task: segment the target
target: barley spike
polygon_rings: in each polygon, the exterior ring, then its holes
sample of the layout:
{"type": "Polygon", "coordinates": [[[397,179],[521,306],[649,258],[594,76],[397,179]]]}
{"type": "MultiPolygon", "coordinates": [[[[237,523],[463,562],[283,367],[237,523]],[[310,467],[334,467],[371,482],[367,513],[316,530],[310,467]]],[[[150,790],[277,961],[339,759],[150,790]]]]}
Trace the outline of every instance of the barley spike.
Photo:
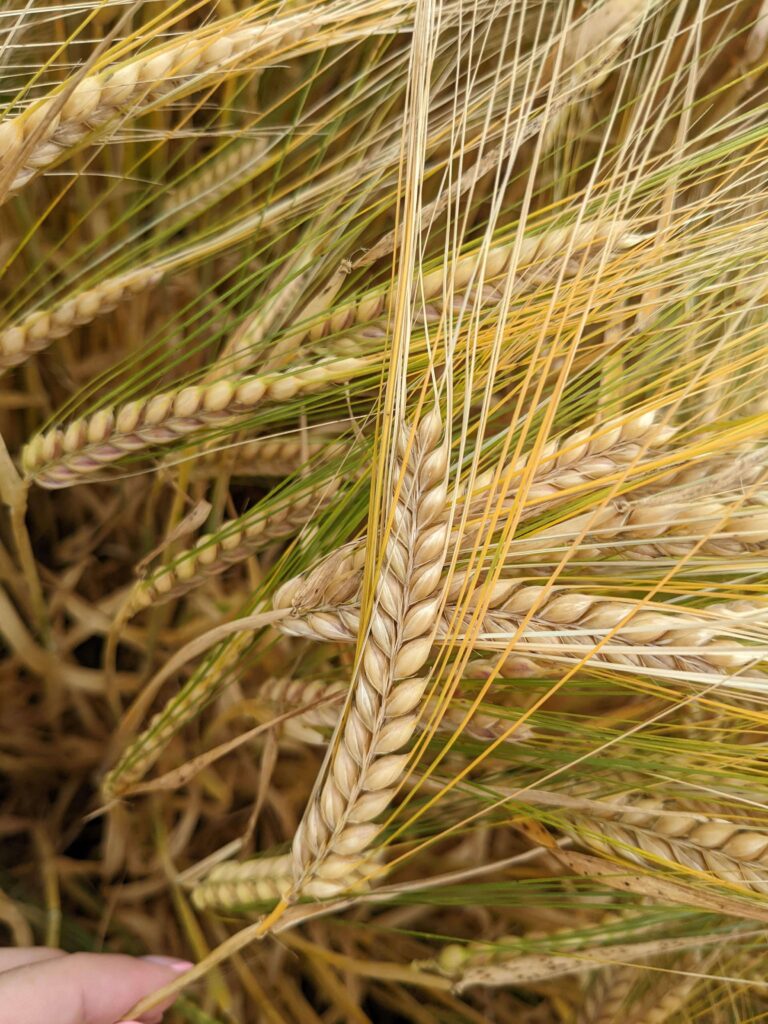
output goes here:
{"type": "MultiPolygon", "coordinates": [[[[514,645],[514,654],[523,655],[544,666],[585,658],[611,665],[646,667],[659,671],[693,671],[710,674],[736,670],[756,660],[756,655],[747,647],[738,650],[734,641],[719,641],[716,634],[731,631],[735,622],[719,606],[710,614],[590,594],[554,586],[543,599],[544,587],[515,578],[497,580],[490,595],[481,583],[460,613],[450,602],[457,597],[464,582],[461,573],[453,579],[445,610],[438,623],[434,641],[439,644],[462,643],[463,623],[468,630],[471,608],[478,600],[488,605],[483,616],[473,629],[473,647],[477,650],[503,650],[531,608],[536,610],[514,645]],[[616,629],[609,642],[591,654],[608,631],[616,629]],[[623,626],[618,624],[632,612],[632,616],[623,626]]],[[[318,605],[313,609],[298,610],[289,584],[274,596],[275,608],[293,607],[293,614],[279,623],[280,630],[291,635],[332,642],[356,642],[360,621],[359,604],[318,605]]],[[[351,589],[351,577],[346,577],[343,587],[351,589]]]]}
{"type": "MultiPolygon", "coordinates": [[[[353,19],[346,31],[339,31],[346,21],[338,6],[330,5],[321,12],[314,9],[281,18],[268,18],[264,22],[234,28],[227,21],[185,34],[172,43],[138,55],[116,66],[108,64],[104,69],[85,74],[63,101],[59,90],[18,115],[0,122],[0,167],[10,183],[10,194],[15,193],[63,154],[121,115],[131,113],[147,101],[153,101],[178,89],[204,85],[213,76],[246,64],[251,71],[260,60],[266,65],[279,53],[285,58],[326,45],[326,36],[317,30],[324,25],[334,26],[334,41],[359,36],[365,32],[364,20],[356,28],[353,19]]],[[[356,16],[366,13],[357,9],[356,16]]]]}
{"type": "Polygon", "coordinates": [[[353,866],[373,843],[380,827],[374,823],[391,801],[409,755],[401,752],[413,735],[418,718],[418,708],[428,680],[417,675],[429,655],[433,625],[438,617],[441,599],[441,573],[450,529],[446,508],[449,449],[438,412],[433,410],[421,419],[409,454],[409,432],[403,424],[397,441],[402,481],[397,499],[393,527],[387,540],[368,632],[352,682],[348,714],[340,724],[316,788],[293,840],[294,896],[321,882],[329,894],[346,888],[345,871],[339,865],[353,866]]]}
{"type": "Polygon", "coordinates": [[[349,452],[349,445],[317,431],[312,431],[307,438],[297,434],[282,437],[258,438],[222,448],[215,448],[200,454],[193,462],[192,473],[194,478],[208,478],[219,474],[222,461],[229,453],[233,456],[231,465],[227,464],[228,473],[234,477],[284,477],[294,472],[307,463],[319,458],[326,460],[340,457],[349,452]]]}
{"type": "Polygon", "coordinates": [[[151,265],[112,277],[80,293],[49,310],[36,310],[16,323],[0,330],[0,370],[20,364],[32,355],[43,350],[55,340],[65,336],[76,326],[89,323],[99,316],[114,309],[127,298],[153,286],[163,277],[163,268],[151,265]]]}
{"type": "MultiPolygon", "coordinates": [[[[265,857],[238,862],[234,861],[226,862],[215,867],[206,878],[196,885],[192,893],[192,901],[199,910],[214,910],[222,912],[243,912],[263,904],[274,903],[289,892],[292,884],[292,860],[291,853],[272,857],[265,857]]],[[[345,889],[353,891],[367,888],[367,879],[377,867],[376,861],[373,857],[364,859],[352,868],[347,863],[333,864],[337,871],[343,870],[345,875],[345,889]]],[[[329,895],[327,885],[320,878],[308,883],[305,892],[307,896],[321,898],[329,895]]]]}
{"type": "Polygon", "coordinates": [[[240,563],[269,543],[292,536],[332,501],[340,486],[340,479],[336,477],[302,493],[284,506],[266,515],[258,506],[245,516],[224,523],[215,534],[205,534],[191,547],[177,554],[170,565],[163,567],[135,584],[120,614],[121,621],[125,621],[147,607],[177,598],[233,566],[240,563]]]}
{"type": "Polygon", "coordinates": [[[597,850],[644,866],[662,861],[697,871],[753,892],[768,894],[768,832],[757,828],[749,828],[726,819],[692,812],[681,807],[679,803],[639,792],[616,796],[606,803],[604,814],[592,801],[589,818],[578,818],[579,825],[574,834],[585,844],[597,850]],[[627,809],[615,806],[629,804],[627,809]]]}
{"type": "Polygon", "coordinates": [[[217,381],[207,385],[194,385],[130,402],[115,410],[103,409],[87,418],[73,421],[65,429],[55,428],[32,439],[22,451],[22,465],[27,478],[49,489],[67,487],[82,481],[83,476],[96,472],[127,454],[135,454],[154,445],[172,443],[187,435],[233,422],[267,401],[287,401],[299,394],[314,393],[335,382],[346,381],[370,368],[372,364],[368,359],[343,358],[326,360],[286,372],[217,381]]]}

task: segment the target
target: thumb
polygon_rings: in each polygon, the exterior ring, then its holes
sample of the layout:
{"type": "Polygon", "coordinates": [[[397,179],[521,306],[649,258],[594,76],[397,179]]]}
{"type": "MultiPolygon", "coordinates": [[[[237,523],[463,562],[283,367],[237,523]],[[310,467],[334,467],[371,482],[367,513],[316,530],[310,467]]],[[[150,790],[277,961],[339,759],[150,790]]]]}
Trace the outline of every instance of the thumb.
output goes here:
{"type": "MultiPolygon", "coordinates": [[[[140,959],[124,955],[75,953],[37,962],[0,973],[0,1024],[112,1024],[123,1019],[129,1008],[142,998],[167,984],[180,973],[191,968],[192,964],[163,957],[140,959]]],[[[152,1020],[171,1004],[167,1003],[152,1011],[152,1020]]]]}

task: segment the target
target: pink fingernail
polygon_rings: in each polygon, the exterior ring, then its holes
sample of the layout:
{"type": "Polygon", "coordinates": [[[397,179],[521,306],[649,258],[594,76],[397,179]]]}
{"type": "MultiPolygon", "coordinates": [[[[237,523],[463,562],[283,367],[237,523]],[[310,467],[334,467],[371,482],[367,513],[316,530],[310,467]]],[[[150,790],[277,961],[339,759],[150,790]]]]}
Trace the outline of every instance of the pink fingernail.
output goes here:
{"type": "MultiPolygon", "coordinates": [[[[159,955],[150,955],[140,958],[146,961],[164,967],[166,967],[178,973],[183,973],[191,969],[195,965],[191,962],[177,959],[177,958],[159,955]]],[[[126,1024],[134,1024],[134,1022],[126,1022],[126,1024]]]]}

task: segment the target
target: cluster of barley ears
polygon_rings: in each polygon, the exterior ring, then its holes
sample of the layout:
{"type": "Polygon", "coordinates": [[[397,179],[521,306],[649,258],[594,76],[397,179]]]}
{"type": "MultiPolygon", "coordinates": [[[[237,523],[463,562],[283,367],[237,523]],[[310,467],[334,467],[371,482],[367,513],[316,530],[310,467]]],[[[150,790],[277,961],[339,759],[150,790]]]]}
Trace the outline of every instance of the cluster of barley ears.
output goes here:
{"type": "Polygon", "coordinates": [[[768,133],[768,4],[755,0],[512,0],[504,6],[448,0],[317,0],[113,5],[88,0],[61,8],[12,2],[0,16],[0,762],[12,781],[1,810],[0,917],[16,942],[174,950],[199,963],[179,984],[178,1020],[367,1020],[630,1021],[757,1019],[762,1012],[768,854],[765,753],[768,706],[768,276],[768,133]]]}

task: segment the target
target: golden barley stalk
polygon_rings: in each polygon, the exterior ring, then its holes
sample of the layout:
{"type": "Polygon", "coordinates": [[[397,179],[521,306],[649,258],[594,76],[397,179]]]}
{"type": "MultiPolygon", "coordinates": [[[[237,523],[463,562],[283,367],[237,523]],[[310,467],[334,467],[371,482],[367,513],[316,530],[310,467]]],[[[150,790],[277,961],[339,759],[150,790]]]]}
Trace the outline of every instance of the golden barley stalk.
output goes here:
{"type": "Polygon", "coordinates": [[[213,577],[242,562],[269,543],[292,536],[332,501],[340,486],[340,477],[324,482],[295,496],[289,503],[266,515],[258,506],[248,514],[223,524],[215,534],[205,534],[191,547],[175,555],[172,563],[137,582],[129,594],[119,617],[123,622],[147,607],[179,597],[213,577]]]}
{"type": "Polygon", "coordinates": [[[663,863],[690,869],[754,892],[768,894],[768,831],[744,826],[726,819],[692,812],[680,807],[676,801],[635,792],[616,796],[601,809],[597,801],[590,801],[589,815],[572,818],[575,827],[572,831],[569,824],[564,827],[585,844],[599,851],[645,866],[663,863]]]}
{"type": "Polygon", "coordinates": [[[287,401],[299,394],[314,393],[333,383],[344,382],[368,371],[374,363],[368,358],[343,358],[320,361],[314,365],[298,367],[291,371],[190,386],[130,402],[115,410],[103,409],[88,417],[71,422],[65,429],[55,428],[32,439],[22,451],[22,463],[26,477],[41,486],[52,488],[66,487],[82,481],[83,476],[97,471],[127,454],[134,454],[155,445],[171,443],[196,432],[235,422],[265,401],[287,401]]]}
{"type": "Polygon", "coordinates": [[[293,895],[301,894],[311,882],[313,889],[329,896],[346,888],[345,875],[374,840],[380,828],[374,821],[390,803],[410,755],[398,752],[411,741],[418,719],[418,708],[428,680],[417,675],[429,655],[433,626],[441,604],[441,577],[450,528],[446,510],[449,448],[437,410],[433,410],[418,423],[410,453],[408,429],[401,427],[397,447],[402,469],[392,528],[387,540],[370,622],[352,682],[348,711],[336,732],[317,785],[293,840],[294,874],[293,895]]]}
{"type": "Polygon", "coordinates": [[[164,278],[236,244],[258,227],[262,230],[286,213],[286,203],[284,199],[260,209],[213,238],[204,238],[171,255],[130,271],[121,272],[75,294],[58,306],[33,310],[0,331],[0,369],[15,365],[46,348],[56,340],[67,335],[74,328],[91,322],[99,316],[112,310],[122,298],[138,294],[164,278]]]}
{"type": "MultiPolygon", "coordinates": [[[[331,35],[335,44],[367,35],[366,15],[375,14],[374,5],[355,7],[350,15],[343,4],[329,5],[322,9],[311,9],[281,18],[271,17],[262,22],[237,26],[231,19],[187,33],[168,44],[111,66],[108,54],[101,69],[85,74],[66,96],[61,88],[20,114],[0,123],[0,171],[7,180],[11,194],[104,126],[120,117],[140,110],[143,104],[182,89],[189,90],[207,84],[216,75],[273,63],[278,54],[282,60],[328,45],[331,35]]],[[[395,28],[404,17],[393,10],[391,18],[377,17],[377,28],[395,28]]]]}
{"type": "MultiPolygon", "coordinates": [[[[582,660],[615,666],[645,668],[677,678],[678,674],[723,675],[739,670],[759,659],[762,654],[731,640],[720,639],[720,635],[733,630],[733,623],[720,616],[697,615],[685,609],[675,612],[654,605],[565,591],[540,602],[541,588],[510,581],[510,598],[485,613],[480,626],[480,636],[472,638],[475,650],[503,650],[517,633],[524,615],[535,605],[536,611],[514,646],[515,653],[529,656],[544,667],[582,660]],[[603,643],[609,631],[612,639],[603,643]]],[[[445,635],[445,641],[456,642],[456,638],[448,637],[451,609],[446,607],[444,627],[437,632],[445,635]]]]}
{"type": "Polygon", "coordinates": [[[755,481],[766,464],[766,450],[764,446],[754,442],[743,442],[724,454],[720,452],[707,453],[695,459],[687,458],[682,464],[669,467],[656,479],[636,489],[638,497],[650,498],[663,493],[673,501],[681,496],[688,500],[704,495],[709,496],[747,485],[755,481]]]}

